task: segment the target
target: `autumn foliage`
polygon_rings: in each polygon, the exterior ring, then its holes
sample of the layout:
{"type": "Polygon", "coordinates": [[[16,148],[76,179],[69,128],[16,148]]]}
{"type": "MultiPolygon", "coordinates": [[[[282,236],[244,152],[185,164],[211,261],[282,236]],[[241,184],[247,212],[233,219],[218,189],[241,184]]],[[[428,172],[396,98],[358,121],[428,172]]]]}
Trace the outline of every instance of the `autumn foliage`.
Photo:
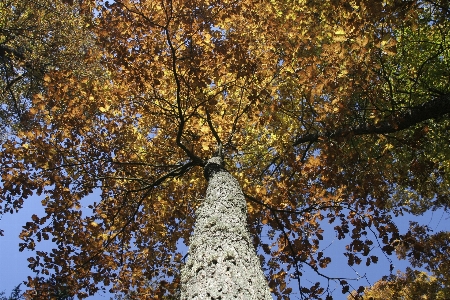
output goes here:
{"type": "MultiPolygon", "coordinates": [[[[426,272],[414,271],[408,268],[405,273],[400,272],[395,275],[391,274],[390,276],[379,281],[372,287],[364,292],[364,299],[372,300],[381,299],[448,299],[449,295],[448,285],[443,287],[440,282],[434,276],[429,276],[426,272]]],[[[346,299],[354,299],[354,297],[350,296],[346,299]]]]}
{"type": "Polygon", "coordinates": [[[23,13],[12,21],[8,19],[22,1],[0,3],[0,48],[3,110],[11,112],[20,99],[20,115],[5,125],[11,134],[2,140],[0,163],[2,179],[0,194],[1,213],[12,213],[20,209],[31,195],[40,195],[46,214],[33,216],[23,229],[20,250],[35,250],[43,239],[55,242],[52,252],[38,251],[28,261],[38,277],[28,279],[29,296],[44,297],[47,290],[43,278],[51,277],[83,299],[103,286],[115,292],[132,293],[145,300],[177,295],[183,255],[178,247],[180,241],[188,243],[198,205],[204,195],[206,183],[202,168],[219,143],[223,145],[227,169],[238,179],[248,200],[248,224],[261,257],[273,294],[282,299],[294,293],[301,298],[331,298],[334,291],[325,284],[301,280],[310,272],[341,284],[343,294],[359,287],[347,279],[356,274],[345,274],[339,278],[327,276],[327,267],[333,264],[324,236],[331,234],[349,241],[347,247],[332,249],[351,265],[378,263],[374,250],[379,248],[386,256],[398,254],[420,266],[442,268],[437,279],[448,283],[448,233],[430,232],[413,223],[409,232],[399,232],[395,219],[406,211],[418,216],[428,210],[448,209],[450,201],[450,32],[450,11],[447,1],[388,1],[226,0],[190,0],[55,1],[39,0],[39,9],[23,7],[23,13]],[[42,44],[28,43],[23,30],[8,37],[6,27],[17,28],[30,21],[27,33],[42,44]],[[431,253],[439,253],[434,260],[427,258],[431,253]],[[66,31],[55,31],[51,24],[66,31]],[[438,242],[425,244],[431,238],[438,242]]]}

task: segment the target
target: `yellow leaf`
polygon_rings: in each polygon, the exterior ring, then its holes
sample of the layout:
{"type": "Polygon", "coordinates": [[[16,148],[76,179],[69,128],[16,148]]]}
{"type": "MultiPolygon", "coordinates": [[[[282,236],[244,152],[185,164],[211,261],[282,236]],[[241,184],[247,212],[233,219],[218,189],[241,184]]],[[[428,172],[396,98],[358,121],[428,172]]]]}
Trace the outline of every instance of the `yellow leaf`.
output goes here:
{"type": "Polygon", "coordinates": [[[106,112],[105,111],[109,110],[110,106],[109,105],[105,105],[105,107],[101,107],[98,109],[102,112],[106,112]]]}
{"type": "Polygon", "coordinates": [[[337,42],[341,42],[346,40],[347,39],[345,35],[347,33],[341,28],[340,28],[334,32],[334,35],[333,40],[337,42]]]}
{"type": "Polygon", "coordinates": [[[202,142],[202,149],[206,151],[209,150],[209,142],[202,142]]]}
{"type": "Polygon", "coordinates": [[[393,145],[388,143],[388,144],[385,145],[383,152],[388,151],[394,148],[394,146],[393,145]]]}
{"type": "Polygon", "coordinates": [[[345,35],[345,31],[343,29],[339,29],[335,31],[335,35],[345,35]]]}
{"type": "Polygon", "coordinates": [[[202,131],[200,132],[207,133],[209,131],[209,127],[207,126],[202,126],[200,130],[202,131]]]}
{"type": "Polygon", "coordinates": [[[51,78],[47,73],[44,77],[44,81],[46,82],[50,82],[51,80],[51,78]]]}
{"type": "Polygon", "coordinates": [[[345,36],[346,35],[338,35],[334,37],[333,36],[333,40],[337,42],[342,42],[347,40],[345,36]]]}

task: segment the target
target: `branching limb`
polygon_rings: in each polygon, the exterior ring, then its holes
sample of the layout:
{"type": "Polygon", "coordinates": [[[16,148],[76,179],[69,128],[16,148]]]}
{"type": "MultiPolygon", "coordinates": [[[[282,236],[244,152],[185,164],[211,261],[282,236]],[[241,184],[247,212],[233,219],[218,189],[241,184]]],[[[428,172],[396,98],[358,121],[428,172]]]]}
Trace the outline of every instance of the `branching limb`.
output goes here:
{"type": "Polygon", "coordinates": [[[411,127],[429,119],[433,119],[442,117],[450,112],[450,95],[445,94],[437,97],[425,103],[406,109],[402,112],[398,112],[396,115],[392,115],[388,117],[376,124],[365,124],[350,128],[351,129],[340,129],[333,131],[326,131],[321,133],[307,134],[300,137],[293,143],[293,147],[307,142],[312,143],[316,142],[322,139],[337,138],[341,137],[352,136],[376,134],[385,134],[397,132],[411,127]]]}
{"type": "Polygon", "coordinates": [[[125,232],[128,226],[134,221],[137,214],[143,203],[156,187],[160,185],[165,181],[170,178],[178,177],[188,172],[192,167],[197,165],[193,162],[189,162],[167,173],[163,176],[155,180],[146,187],[144,193],[139,196],[136,196],[132,203],[136,202],[136,206],[133,213],[129,216],[125,224],[121,226],[120,230],[103,243],[103,248],[92,256],[86,261],[77,268],[82,268],[87,265],[96,258],[104,252],[104,250],[108,248],[118,236],[125,232]]]}
{"type": "Polygon", "coordinates": [[[285,213],[301,215],[302,214],[307,213],[318,210],[322,210],[324,209],[342,207],[342,204],[347,204],[343,202],[341,202],[336,205],[325,205],[321,206],[311,205],[308,207],[304,209],[300,210],[292,210],[278,209],[271,206],[245,193],[244,192],[244,196],[251,201],[258,204],[263,206],[267,209],[268,209],[273,213],[277,212],[281,213],[285,213]]]}
{"type": "Polygon", "coordinates": [[[205,107],[206,114],[207,118],[207,122],[212,133],[217,142],[217,144],[221,146],[222,144],[222,142],[212,122],[211,117],[211,116],[208,109],[205,107]]]}

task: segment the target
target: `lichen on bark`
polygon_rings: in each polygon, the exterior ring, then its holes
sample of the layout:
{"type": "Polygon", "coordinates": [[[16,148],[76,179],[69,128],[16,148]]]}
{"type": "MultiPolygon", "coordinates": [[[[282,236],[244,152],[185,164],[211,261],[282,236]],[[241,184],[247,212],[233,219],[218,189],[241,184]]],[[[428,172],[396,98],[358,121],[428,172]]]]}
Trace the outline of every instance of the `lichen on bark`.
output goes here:
{"type": "Polygon", "coordinates": [[[272,299],[269,288],[261,268],[260,263],[255,251],[247,225],[247,211],[245,199],[241,187],[235,178],[224,168],[221,157],[214,157],[207,161],[204,172],[205,176],[209,182],[205,199],[197,210],[195,228],[190,241],[189,256],[186,264],[181,273],[181,299],[272,299]]]}

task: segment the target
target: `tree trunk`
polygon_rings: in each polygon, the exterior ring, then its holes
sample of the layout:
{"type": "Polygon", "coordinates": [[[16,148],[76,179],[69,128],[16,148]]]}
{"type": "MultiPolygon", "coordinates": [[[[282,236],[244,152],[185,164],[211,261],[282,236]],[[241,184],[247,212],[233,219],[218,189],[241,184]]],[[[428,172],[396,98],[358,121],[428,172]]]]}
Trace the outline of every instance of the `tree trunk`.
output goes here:
{"type": "Polygon", "coordinates": [[[209,160],[205,168],[205,177],[209,181],[205,199],[196,212],[196,218],[195,229],[190,241],[188,260],[181,274],[181,299],[272,299],[271,295],[252,242],[247,226],[247,211],[245,198],[237,180],[227,171],[222,166],[222,158],[214,157],[209,160]]]}

